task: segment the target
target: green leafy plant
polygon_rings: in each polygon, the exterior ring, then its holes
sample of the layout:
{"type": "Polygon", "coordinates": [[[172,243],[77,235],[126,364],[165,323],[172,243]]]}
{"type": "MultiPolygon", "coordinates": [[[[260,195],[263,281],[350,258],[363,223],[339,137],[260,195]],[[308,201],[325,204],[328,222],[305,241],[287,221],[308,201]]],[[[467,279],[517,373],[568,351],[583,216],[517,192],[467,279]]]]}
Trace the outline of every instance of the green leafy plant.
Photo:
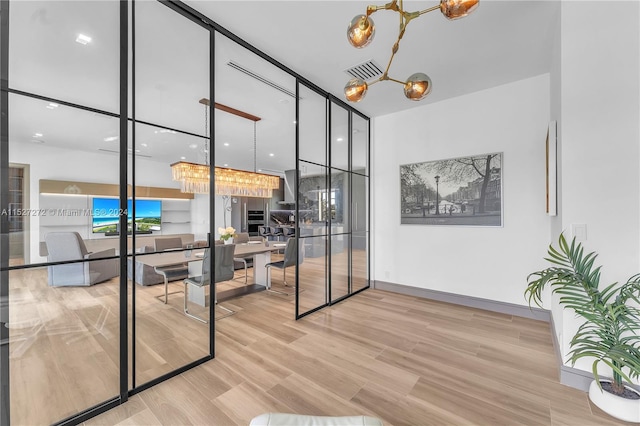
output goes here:
{"type": "Polygon", "coordinates": [[[570,343],[571,349],[568,356],[573,366],[579,358],[593,357],[592,371],[597,383],[601,387],[597,369],[599,362],[607,365],[613,370],[612,394],[621,395],[624,391],[623,380],[628,382],[640,376],[640,337],[637,333],[640,328],[640,310],[635,306],[627,305],[628,300],[640,303],[640,274],[634,275],[624,284],[613,283],[600,290],[599,286],[601,266],[594,267],[594,262],[597,256],[593,251],[585,255],[582,245],[574,240],[569,244],[561,233],[558,249],[549,245],[547,261],[554,265],[543,270],[531,273],[528,277],[528,285],[525,291],[530,307],[534,301],[538,306],[542,305],[541,295],[545,286],[551,286],[553,293],[560,295],[559,303],[587,320],[580,326],[570,343]]]}

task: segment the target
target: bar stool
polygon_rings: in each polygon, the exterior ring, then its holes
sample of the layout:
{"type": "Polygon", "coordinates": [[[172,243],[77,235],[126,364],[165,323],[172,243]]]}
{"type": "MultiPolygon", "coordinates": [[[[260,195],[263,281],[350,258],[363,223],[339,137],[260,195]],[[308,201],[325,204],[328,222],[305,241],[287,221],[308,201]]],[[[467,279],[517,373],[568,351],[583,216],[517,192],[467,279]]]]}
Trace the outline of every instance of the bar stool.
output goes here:
{"type": "Polygon", "coordinates": [[[287,240],[292,237],[295,237],[295,228],[293,227],[283,227],[282,229],[285,240],[287,240]]]}
{"type": "Polygon", "coordinates": [[[259,234],[259,235],[265,239],[265,241],[268,241],[270,236],[272,236],[270,229],[272,228],[265,226],[259,226],[258,230],[259,234]]]}
{"type": "Polygon", "coordinates": [[[280,236],[283,236],[283,229],[279,227],[270,227],[270,231],[271,235],[272,236],[276,237],[276,240],[280,241],[280,236]]]}

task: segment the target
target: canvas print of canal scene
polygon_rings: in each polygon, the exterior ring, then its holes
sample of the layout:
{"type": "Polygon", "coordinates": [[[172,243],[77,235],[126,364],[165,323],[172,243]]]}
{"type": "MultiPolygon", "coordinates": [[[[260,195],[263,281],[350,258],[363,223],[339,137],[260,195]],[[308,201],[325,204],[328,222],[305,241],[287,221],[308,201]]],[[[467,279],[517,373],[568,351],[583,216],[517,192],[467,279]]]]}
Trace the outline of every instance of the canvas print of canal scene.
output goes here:
{"type": "Polygon", "coordinates": [[[492,153],[481,155],[402,165],[400,167],[401,203],[401,224],[481,226],[502,226],[503,220],[502,185],[502,153],[492,153]]]}

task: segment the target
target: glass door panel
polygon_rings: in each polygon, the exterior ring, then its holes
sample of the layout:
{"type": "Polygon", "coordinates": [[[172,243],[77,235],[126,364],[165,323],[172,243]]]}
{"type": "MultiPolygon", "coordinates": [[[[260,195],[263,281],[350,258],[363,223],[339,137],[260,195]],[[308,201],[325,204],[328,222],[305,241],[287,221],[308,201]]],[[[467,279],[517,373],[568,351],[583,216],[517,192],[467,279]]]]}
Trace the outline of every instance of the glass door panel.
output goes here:
{"type": "Polygon", "coordinates": [[[312,235],[328,235],[328,225],[331,212],[329,209],[330,194],[327,190],[327,167],[301,161],[299,163],[300,176],[298,184],[298,203],[300,220],[299,223],[301,236],[312,235]]]}
{"type": "Polygon", "coordinates": [[[349,170],[349,125],[348,121],[349,116],[349,112],[343,108],[331,102],[331,135],[330,139],[331,147],[331,167],[347,171],[349,170]]]}
{"type": "Polygon", "coordinates": [[[369,121],[363,118],[356,113],[352,113],[352,126],[351,130],[352,140],[352,164],[351,171],[364,175],[369,175],[368,162],[369,132],[369,121]]]}
{"type": "Polygon", "coordinates": [[[330,294],[332,302],[349,294],[349,234],[350,230],[349,225],[349,213],[350,189],[349,178],[350,174],[333,168],[330,176],[331,182],[330,189],[326,193],[330,222],[331,241],[330,280],[330,294]]]}
{"type": "Polygon", "coordinates": [[[55,1],[12,1],[10,6],[9,71],[11,88],[117,114],[119,108],[119,3],[106,1],[89,2],[55,1]]]}
{"type": "Polygon", "coordinates": [[[368,190],[369,178],[358,174],[351,174],[352,184],[351,213],[352,217],[351,228],[352,232],[363,232],[369,230],[368,215],[368,190]]]}
{"type": "Polygon", "coordinates": [[[327,304],[328,299],[327,294],[327,236],[314,236],[308,235],[299,239],[300,247],[303,251],[303,261],[299,266],[297,270],[298,278],[298,309],[299,315],[303,315],[308,312],[314,310],[327,304]]]}
{"type": "Polygon", "coordinates": [[[369,260],[368,252],[369,246],[369,225],[368,204],[369,178],[359,174],[351,173],[352,181],[351,216],[352,216],[351,257],[352,293],[369,286],[369,268],[368,264],[369,260]]]}
{"type": "Polygon", "coordinates": [[[325,97],[299,83],[299,125],[298,129],[299,135],[299,159],[304,161],[327,166],[327,103],[325,97]]]}
{"type": "Polygon", "coordinates": [[[354,232],[352,235],[351,266],[352,288],[352,292],[355,292],[361,289],[369,286],[369,265],[368,246],[369,232],[354,232]]]}
{"type": "Polygon", "coordinates": [[[330,223],[332,214],[331,207],[331,193],[328,189],[327,144],[327,115],[326,98],[299,83],[298,88],[298,147],[300,161],[298,163],[299,176],[297,180],[297,198],[299,237],[299,249],[303,251],[304,261],[297,270],[298,292],[296,300],[296,318],[328,304],[328,262],[327,255],[330,223]]]}
{"type": "Polygon", "coordinates": [[[332,235],[331,240],[331,273],[330,277],[331,299],[332,302],[344,297],[350,293],[349,288],[350,277],[349,276],[349,255],[350,251],[349,244],[349,234],[342,234],[338,235],[332,235]]]}
{"type": "MultiPolygon", "coordinates": [[[[118,239],[106,237],[96,226],[95,200],[101,193],[115,198],[119,190],[119,168],[118,145],[110,152],[101,151],[105,137],[118,133],[118,118],[64,105],[52,107],[50,102],[15,94],[9,94],[9,162],[23,164],[28,171],[23,186],[30,205],[15,206],[8,211],[9,219],[16,215],[29,217],[23,224],[28,240],[28,254],[22,264],[26,269],[9,271],[9,364],[11,392],[11,422],[15,424],[49,424],[78,413],[119,395],[119,285],[118,239]],[[65,262],[44,267],[35,264],[65,262]]],[[[117,220],[120,207],[116,197],[112,212],[117,220]]]]}
{"type": "MultiPolygon", "coordinates": [[[[210,153],[208,134],[211,116],[208,106],[199,101],[210,96],[210,32],[160,2],[135,2],[135,92],[135,120],[129,155],[133,172],[129,181],[135,192],[131,198],[127,233],[130,241],[129,274],[133,322],[134,344],[132,348],[133,372],[131,387],[137,387],[210,354],[210,323],[203,323],[184,314],[185,291],[183,280],[189,276],[200,276],[202,271],[201,250],[192,250],[193,246],[205,246],[210,228],[209,192],[191,187],[178,176],[174,175],[172,165],[191,163],[209,176],[210,153]]],[[[209,321],[208,289],[191,287],[188,292],[188,311],[209,321]]]]}
{"type": "Polygon", "coordinates": [[[136,28],[135,59],[136,70],[135,79],[135,112],[137,120],[159,125],[171,129],[198,134],[202,134],[204,125],[203,110],[200,99],[209,97],[210,66],[209,31],[157,1],[140,1],[135,3],[135,24],[136,28]]]}

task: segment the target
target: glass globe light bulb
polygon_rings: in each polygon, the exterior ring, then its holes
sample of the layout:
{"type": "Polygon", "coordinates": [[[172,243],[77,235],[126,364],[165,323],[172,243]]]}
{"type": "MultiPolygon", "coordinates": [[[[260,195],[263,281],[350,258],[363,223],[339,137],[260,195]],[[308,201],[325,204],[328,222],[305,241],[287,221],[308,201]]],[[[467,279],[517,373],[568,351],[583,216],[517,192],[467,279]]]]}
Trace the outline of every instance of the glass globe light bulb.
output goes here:
{"type": "Polygon", "coordinates": [[[443,15],[449,19],[452,20],[458,19],[466,16],[471,13],[477,8],[479,4],[479,0],[441,0],[440,5],[440,9],[443,15]]]}
{"type": "Polygon", "coordinates": [[[428,95],[431,91],[432,87],[432,83],[430,78],[424,73],[419,72],[411,75],[407,80],[404,86],[404,92],[406,97],[411,100],[417,101],[421,100],[428,95]]]}
{"type": "Polygon", "coordinates": [[[358,102],[363,99],[368,89],[368,85],[364,80],[357,78],[353,78],[345,85],[344,92],[346,99],[351,102],[358,102]]]}
{"type": "Polygon", "coordinates": [[[358,15],[352,19],[347,30],[347,36],[349,41],[354,47],[359,48],[365,47],[372,42],[375,32],[375,26],[373,20],[365,15],[358,15]]]}

